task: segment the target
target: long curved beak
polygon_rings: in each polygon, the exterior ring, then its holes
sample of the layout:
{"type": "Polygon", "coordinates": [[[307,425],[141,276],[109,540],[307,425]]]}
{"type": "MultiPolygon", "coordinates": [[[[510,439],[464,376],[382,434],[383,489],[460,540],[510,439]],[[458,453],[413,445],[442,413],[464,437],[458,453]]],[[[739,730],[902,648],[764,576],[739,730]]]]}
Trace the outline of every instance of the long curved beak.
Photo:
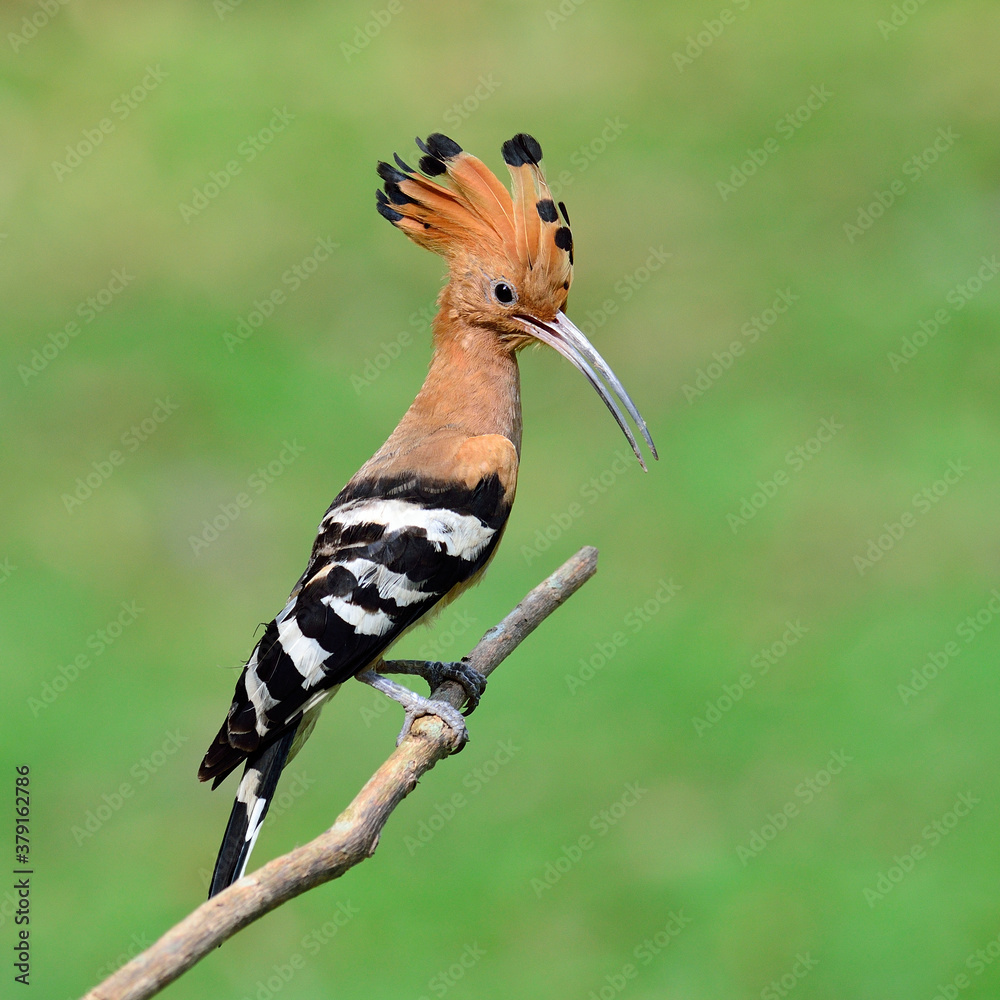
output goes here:
{"type": "Polygon", "coordinates": [[[629,442],[643,470],[647,469],[635,437],[614,397],[618,399],[632,418],[650,450],[654,459],[658,459],[658,454],[643,417],[615,374],[582,332],[562,312],[558,311],[554,320],[544,322],[530,316],[519,316],[529,334],[554,349],[574,364],[585,376],[598,393],[616,420],[629,442]]]}

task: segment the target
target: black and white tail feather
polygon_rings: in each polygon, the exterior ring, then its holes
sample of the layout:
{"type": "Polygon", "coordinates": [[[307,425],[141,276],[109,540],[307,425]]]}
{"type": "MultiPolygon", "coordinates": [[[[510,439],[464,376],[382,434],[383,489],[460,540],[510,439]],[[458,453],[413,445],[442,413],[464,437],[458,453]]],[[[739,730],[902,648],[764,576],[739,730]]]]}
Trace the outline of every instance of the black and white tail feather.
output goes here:
{"type": "Polygon", "coordinates": [[[294,728],[262,750],[254,753],[248,758],[243,777],[240,783],[212,877],[209,896],[213,896],[242,877],[276,789],[278,780],[287,760],[296,732],[294,728]]]}

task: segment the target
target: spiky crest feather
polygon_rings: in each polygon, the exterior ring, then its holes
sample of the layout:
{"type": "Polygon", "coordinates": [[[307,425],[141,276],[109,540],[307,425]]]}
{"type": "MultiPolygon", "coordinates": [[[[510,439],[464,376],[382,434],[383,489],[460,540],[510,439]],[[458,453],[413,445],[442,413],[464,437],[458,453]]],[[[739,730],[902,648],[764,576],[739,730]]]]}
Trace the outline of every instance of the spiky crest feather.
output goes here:
{"type": "Polygon", "coordinates": [[[569,227],[560,221],[540,163],[542,152],[535,138],[521,132],[503,144],[502,153],[512,178],[512,192],[508,191],[483,162],[440,133],[432,133],[425,141],[415,140],[422,153],[419,173],[394,154],[396,167],[382,161],[377,167],[385,188],[376,192],[378,211],[418,244],[443,256],[456,276],[476,264],[486,273],[514,281],[521,295],[535,301],[550,299],[561,309],[572,280],[572,237],[569,227]]]}

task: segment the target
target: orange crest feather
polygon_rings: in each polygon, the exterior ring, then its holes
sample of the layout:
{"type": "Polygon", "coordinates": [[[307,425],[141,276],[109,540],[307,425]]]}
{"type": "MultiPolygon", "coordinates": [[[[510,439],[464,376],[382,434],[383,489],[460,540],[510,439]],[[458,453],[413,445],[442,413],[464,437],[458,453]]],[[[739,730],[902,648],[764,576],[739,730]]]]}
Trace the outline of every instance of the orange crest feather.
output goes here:
{"type": "Polygon", "coordinates": [[[503,254],[510,262],[519,264],[528,280],[536,279],[539,285],[568,287],[572,277],[572,238],[564,205],[558,205],[567,224],[561,223],[540,165],[542,150],[534,138],[521,132],[503,144],[502,153],[513,180],[511,194],[482,161],[466,152],[451,139],[436,132],[425,141],[415,140],[423,153],[418,173],[395,154],[396,167],[381,161],[377,167],[385,189],[376,191],[378,211],[418,244],[442,255],[452,264],[464,258],[481,256],[484,252],[503,254]]]}

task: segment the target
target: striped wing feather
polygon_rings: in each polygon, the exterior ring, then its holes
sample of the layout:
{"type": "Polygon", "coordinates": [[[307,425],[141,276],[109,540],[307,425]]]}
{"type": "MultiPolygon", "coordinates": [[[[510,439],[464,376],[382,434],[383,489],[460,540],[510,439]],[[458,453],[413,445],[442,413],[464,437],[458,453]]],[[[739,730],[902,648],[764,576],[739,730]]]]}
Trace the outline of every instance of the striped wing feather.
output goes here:
{"type": "Polygon", "coordinates": [[[323,518],[308,569],[282,612],[268,624],[238,680],[228,716],[202,763],[198,778],[218,784],[247,757],[298,724],[304,712],[334,687],[375,661],[403,633],[457,587],[474,577],[486,565],[496,546],[510,507],[498,476],[486,476],[474,487],[379,480],[352,484],[341,493],[323,518]]]}

